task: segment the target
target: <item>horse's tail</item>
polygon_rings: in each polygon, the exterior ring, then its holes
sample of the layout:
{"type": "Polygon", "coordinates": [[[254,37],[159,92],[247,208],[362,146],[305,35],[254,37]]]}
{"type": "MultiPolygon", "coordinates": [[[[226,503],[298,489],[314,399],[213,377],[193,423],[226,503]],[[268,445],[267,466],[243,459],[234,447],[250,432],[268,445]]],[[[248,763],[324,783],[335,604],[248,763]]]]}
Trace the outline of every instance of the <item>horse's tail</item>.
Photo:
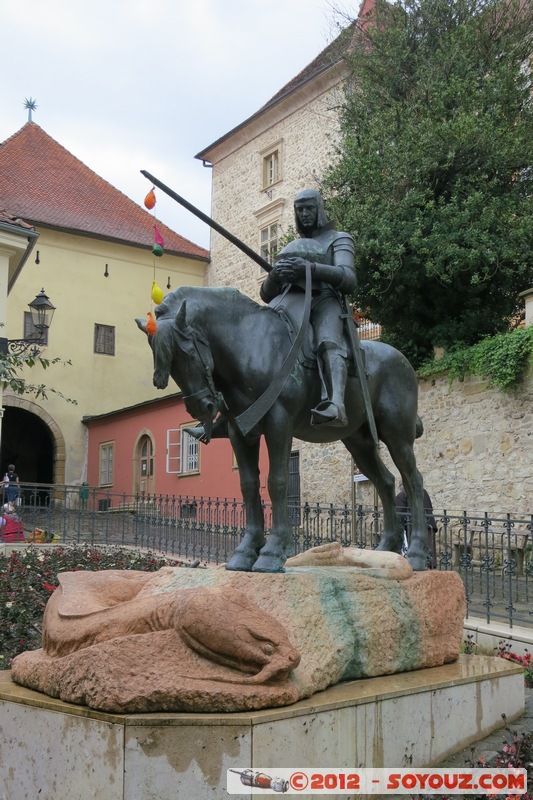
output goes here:
{"type": "Polygon", "coordinates": [[[423,423],[419,415],[417,413],[416,423],[415,434],[415,438],[420,438],[424,432],[424,428],[423,423]]]}

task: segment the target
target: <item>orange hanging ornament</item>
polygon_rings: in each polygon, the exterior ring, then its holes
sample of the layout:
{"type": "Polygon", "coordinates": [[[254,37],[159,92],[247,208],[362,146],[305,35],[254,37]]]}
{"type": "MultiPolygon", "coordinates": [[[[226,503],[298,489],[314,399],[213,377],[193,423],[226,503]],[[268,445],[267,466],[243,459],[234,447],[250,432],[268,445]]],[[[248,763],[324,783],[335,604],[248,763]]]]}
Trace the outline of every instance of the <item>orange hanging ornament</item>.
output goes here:
{"type": "Polygon", "coordinates": [[[157,329],[157,324],[155,319],[151,311],[147,312],[146,332],[149,336],[153,336],[157,329]]]}
{"type": "Polygon", "coordinates": [[[151,210],[155,207],[156,203],[156,198],[154,190],[154,188],[152,188],[149,193],[145,196],[144,203],[145,207],[149,210],[151,210]]]}

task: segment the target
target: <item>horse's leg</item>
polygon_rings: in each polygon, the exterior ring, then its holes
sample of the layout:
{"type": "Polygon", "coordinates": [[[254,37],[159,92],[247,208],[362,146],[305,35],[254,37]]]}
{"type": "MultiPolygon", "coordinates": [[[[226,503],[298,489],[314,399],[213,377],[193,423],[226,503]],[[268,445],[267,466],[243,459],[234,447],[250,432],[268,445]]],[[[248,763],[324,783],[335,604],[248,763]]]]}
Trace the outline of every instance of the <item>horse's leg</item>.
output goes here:
{"type": "Polygon", "coordinates": [[[415,571],[423,571],[428,568],[429,548],[427,520],[424,509],[423,488],[423,479],[417,467],[412,443],[407,440],[399,441],[393,436],[387,445],[391,456],[400,473],[409,501],[411,512],[411,524],[412,530],[407,555],[408,560],[415,571]]]}
{"type": "Polygon", "coordinates": [[[272,527],[266,544],[261,550],[259,556],[253,567],[253,572],[283,572],[285,562],[288,556],[291,537],[287,500],[289,473],[289,464],[292,441],[292,432],[284,411],[279,408],[279,413],[271,413],[269,419],[265,425],[265,436],[269,457],[268,489],[272,507],[272,527]]]}
{"type": "Polygon", "coordinates": [[[246,521],[245,533],[243,538],[226,565],[226,570],[243,571],[251,571],[261,548],[265,544],[264,525],[264,516],[260,493],[259,468],[259,458],[260,438],[248,443],[240,434],[230,431],[230,437],[238,465],[241,490],[245,507],[246,521]]]}
{"type": "Polygon", "coordinates": [[[376,549],[401,553],[403,541],[403,526],[396,513],[395,506],[395,480],[393,475],[384,464],[379,454],[379,449],[368,432],[360,431],[342,440],[349,451],[360,470],[374,485],[380,498],[383,508],[383,533],[376,549]]]}

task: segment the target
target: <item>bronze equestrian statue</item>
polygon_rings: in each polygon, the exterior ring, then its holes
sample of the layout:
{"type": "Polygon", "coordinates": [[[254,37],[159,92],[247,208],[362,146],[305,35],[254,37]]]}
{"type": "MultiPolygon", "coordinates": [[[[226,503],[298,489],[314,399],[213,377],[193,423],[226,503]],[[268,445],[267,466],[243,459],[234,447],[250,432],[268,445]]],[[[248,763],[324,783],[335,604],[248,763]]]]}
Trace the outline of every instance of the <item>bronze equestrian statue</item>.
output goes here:
{"type": "MultiPolygon", "coordinates": [[[[347,369],[319,370],[311,357],[317,346],[311,326],[305,324],[312,307],[314,318],[324,290],[340,321],[348,322],[347,313],[341,314],[341,293],[354,282],[353,255],[349,264],[350,238],[345,234],[339,263],[328,239],[315,195],[316,214],[301,225],[303,242],[306,258],[296,246],[283,254],[267,279],[264,299],[287,297],[288,305],[261,306],[234,289],[182,287],[168,294],[155,310],[156,332],[147,336],[154,356],[154,386],[165,389],[171,376],[181,389],[188,413],[202,423],[204,442],[214,435],[228,435],[236,456],[246,514],[245,534],[225,568],[233,571],[282,572],[291,547],[291,530],[287,507],[288,467],[293,437],[312,442],[342,441],[359,468],[375,486],[383,506],[383,533],[378,549],[401,553],[404,527],[395,512],[395,479],[379,456],[379,439],[387,446],[412,503],[412,535],[407,557],[415,570],[427,569],[428,549],[422,478],[416,467],[413,445],[423,428],[417,413],[418,383],[414,370],[402,354],[383,342],[359,342],[352,333],[349,345],[330,332],[339,321],[317,326],[327,341],[338,345],[323,348],[322,355],[332,349],[347,369]],[[272,528],[266,540],[259,484],[259,441],[264,435],[269,457],[268,489],[272,507],[272,528]],[[348,349],[352,352],[358,370],[348,369],[348,349]],[[302,275],[306,275],[305,292],[291,289],[303,285],[302,275]],[[340,390],[341,381],[346,383],[345,393],[340,390]]],[[[150,175],[143,173],[154,183],[191,210],[197,210],[150,175]]],[[[228,233],[200,212],[196,214],[221,232],[228,233]]],[[[138,326],[146,332],[146,320],[137,319],[138,326]]]]}

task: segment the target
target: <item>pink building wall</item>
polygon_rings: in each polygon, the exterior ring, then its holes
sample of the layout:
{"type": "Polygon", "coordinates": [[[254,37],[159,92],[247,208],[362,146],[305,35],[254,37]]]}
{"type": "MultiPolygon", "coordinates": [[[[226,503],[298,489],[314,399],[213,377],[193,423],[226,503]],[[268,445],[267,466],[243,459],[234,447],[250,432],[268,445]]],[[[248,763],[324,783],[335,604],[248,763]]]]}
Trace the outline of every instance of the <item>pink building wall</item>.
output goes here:
{"type": "MultiPolygon", "coordinates": [[[[135,477],[139,438],[148,433],[152,439],[154,448],[154,471],[151,494],[189,497],[213,497],[242,499],[238,471],[234,465],[233,453],[229,440],[215,439],[208,445],[200,444],[199,472],[192,474],[180,475],[166,472],[167,430],[180,428],[183,424],[193,424],[179,394],[119,411],[84,420],[88,430],[88,456],[87,481],[90,487],[100,487],[100,448],[102,444],[114,443],[113,484],[105,487],[110,493],[130,495],[140,491],[135,477]]],[[[261,493],[264,500],[268,502],[267,482],[268,458],[263,442],[260,455],[261,493]]]]}

